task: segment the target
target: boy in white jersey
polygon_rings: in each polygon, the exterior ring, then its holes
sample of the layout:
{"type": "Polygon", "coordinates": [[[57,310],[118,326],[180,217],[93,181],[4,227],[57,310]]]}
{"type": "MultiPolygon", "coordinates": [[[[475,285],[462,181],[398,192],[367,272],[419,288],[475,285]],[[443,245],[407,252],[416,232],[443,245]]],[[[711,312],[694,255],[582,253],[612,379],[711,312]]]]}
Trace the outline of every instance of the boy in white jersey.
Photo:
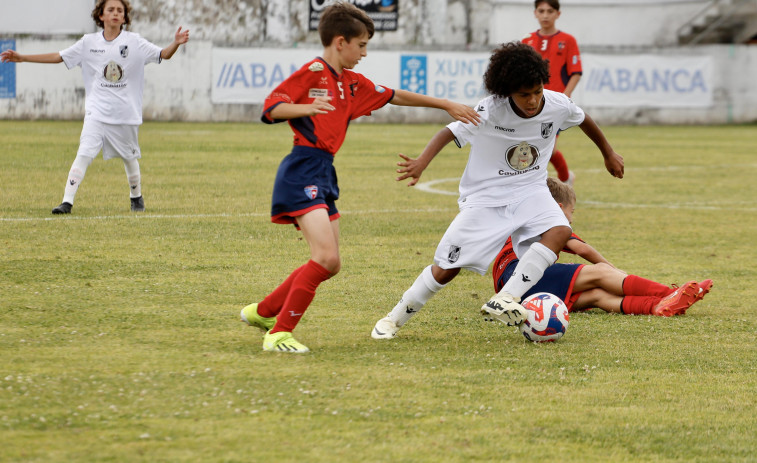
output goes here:
{"type": "Polygon", "coordinates": [[[179,28],[172,43],[167,47],[162,49],[134,33],[122,30],[125,25],[129,25],[131,7],[128,0],[98,0],[92,12],[92,19],[103,31],[85,35],[74,45],[60,52],[35,55],[22,55],[10,49],[0,54],[1,62],[65,63],[68,69],[81,65],[86,94],[84,122],[77,154],[68,175],[62,203],[51,211],[54,215],[71,213],[75,195],[88,167],[102,149],[104,160],[119,156],[123,160],[130,189],[131,211],[143,212],[145,208],[141,190],[141,178],[138,160],[142,156],[138,141],[138,129],[142,122],[142,98],[144,82],[144,67],[149,63],[171,58],[181,45],[189,40],[189,31],[183,31],[179,28]]]}
{"type": "Polygon", "coordinates": [[[430,162],[449,142],[454,141],[459,147],[471,143],[469,159],[460,182],[459,212],[440,241],[434,257],[434,264],[426,267],[388,315],[377,322],[371,334],[374,339],[391,339],[403,325],[464,268],[484,274],[509,235],[520,262],[500,292],[492,297],[480,310],[486,321],[497,320],[511,326],[522,323],[526,312],[519,303],[521,296],[541,278],[545,269],[554,263],[572,234],[568,220],[552,197],[546,183],[548,162],[554,147],[557,132],[578,125],[601,151],[607,169],[614,177],[623,178],[623,158],[615,152],[596,123],[564,94],[542,89],[550,77],[548,63],[530,46],[518,43],[508,43],[494,51],[484,78],[484,85],[491,95],[479,102],[477,109],[482,121],[479,125],[452,123],[435,135],[416,160],[400,154],[404,161],[398,163],[399,180],[410,179],[408,186],[415,185],[430,162]]]}

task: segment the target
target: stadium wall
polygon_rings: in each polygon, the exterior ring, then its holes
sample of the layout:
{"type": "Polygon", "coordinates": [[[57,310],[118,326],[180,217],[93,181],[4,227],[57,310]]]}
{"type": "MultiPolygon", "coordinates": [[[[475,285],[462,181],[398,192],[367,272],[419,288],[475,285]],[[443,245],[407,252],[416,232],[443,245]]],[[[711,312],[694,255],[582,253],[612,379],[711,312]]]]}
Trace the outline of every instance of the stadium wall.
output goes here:
{"type": "MultiPolygon", "coordinates": [[[[324,0],[183,0],[133,0],[132,29],[159,45],[169,44],[178,24],[190,29],[192,40],[168,62],[146,67],[144,120],[219,121],[258,121],[260,103],[218,101],[213,92],[218,84],[213,64],[221,48],[240,48],[254,58],[257,49],[308,50],[313,57],[321,52],[317,33],[308,29],[309,9],[324,0]]],[[[751,83],[751,76],[757,75],[757,46],[727,46],[675,47],[677,30],[709,3],[705,0],[564,0],[560,27],[574,34],[583,48],[585,68],[591,55],[623,57],[696,57],[709,59],[708,105],[659,105],[648,100],[635,104],[634,96],[626,94],[626,105],[608,105],[587,93],[598,82],[586,74],[572,96],[599,121],[606,124],[682,124],[743,123],[757,121],[757,89],[751,83]]],[[[396,32],[377,32],[369,47],[369,56],[356,68],[378,82],[393,85],[393,79],[379,79],[369,64],[382,50],[420,55],[442,52],[451,54],[470,53],[475,59],[491,50],[495,44],[518,39],[536,28],[532,0],[397,0],[399,20],[396,32]]],[[[0,119],[81,119],[85,94],[79,69],[67,71],[64,65],[20,64],[0,66],[0,119]],[[12,79],[13,91],[8,90],[12,79]]],[[[93,0],[70,0],[78,20],[59,13],[59,0],[10,0],[5,16],[0,14],[0,46],[12,40],[16,49],[25,54],[50,52],[68,47],[84,33],[96,30],[87,15],[93,0]],[[34,18],[21,20],[29,11],[29,1],[35,5],[34,18]]],[[[443,122],[448,118],[438,111],[395,107],[378,111],[365,121],[390,122],[443,122]]],[[[626,82],[615,82],[617,93],[623,93],[626,82]]],[[[451,93],[443,96],[461,100],[451,93]]]]}
{"type": "MultiPolygon", "coordinates": [[[[635,106],[633,100],[622,105],[605,105],[601,98],[588,98],[587,88],[596,86],[596,79],[589,75],[584,76],[573,98],[602,124],[707,124],[748,123],[757,121],[757,88],[752,83],[752,76],[757,75],[757,46],[712,46],[644,50],[644,55],[630,54],[625,57],[644,61],[645,57],[695,57],[708,60],[709,75],[706,79],[710,100],[698,107],[657,107],[654,101],[635,106]]],[[[148,65],[145,73],[144,120],[211,121],[259,121],[261,107],[259,103],[219,103],[213,98],[214,86],[218,86],[221,80],[213,69],[213,58],[223,51],[208,41],[197,40],[182,48],[170,61],[148,65]]],[[[64,64],[44,64],[22,63],[15,66],[15,98],[0,98],[0,117],[7,119],[79,119],[83,117],[84,91],[80,68],[67,70],[64,64]]],[[[448,116],[438,111],[415,108],[393,107],[377,111],[364,121],[409,123],[420,122],[444,122],[448,116]]],[[[26,53],[39,53],[63,49],[71,44],[71,40],[44,40],[18,39],[15,46],[26,53]]],[[[389,66],[389,60],[398,61],[402,52],[375,51],[358,66],[370,77],[376,75],[370,70],[389,66]]],[[[427,93],[473,103],[481,95],[435,94],[430,87],[427,93]]],[[[620,83],[614,82],[616,93],[623,93],[637,78],[630,76],[620,83]]],[[[486,52],[458,52],[459,56],[478,55],[479,66],[485,65],[486,52]]],[[[317,56],[321,49],[300,48],[296,51],[304,56],[317,56]]],[[[267,50],[261,49],[239,49],[253,57],[267,50]]],[[[429,73],[433,73],[436,66],[431,64],[435,52],[429,52],[429,73]]],[[[375,82],[400,87],[389,80],[379,80],[374,77],[375,82]]],[[[605,55],[615,59],[623,55],[616,51],[605,55]]],[[[283,55],[293,49],[274,49],[283,55]]],[[[422,56],[424,52],[417,50],[412,54],[422,56]]],[[[585,67],[591,55],[587,54],[585,60],[585,67]]],[[[479,79],[478,70],[472,78],[479,79]]]]}

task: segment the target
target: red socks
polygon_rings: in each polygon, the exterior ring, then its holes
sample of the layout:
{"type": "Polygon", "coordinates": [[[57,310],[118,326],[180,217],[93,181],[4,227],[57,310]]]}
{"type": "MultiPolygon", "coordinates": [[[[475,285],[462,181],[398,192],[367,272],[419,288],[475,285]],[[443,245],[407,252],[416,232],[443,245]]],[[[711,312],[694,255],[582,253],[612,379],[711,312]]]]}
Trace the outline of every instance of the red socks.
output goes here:
{"type": "Polygon", "coordinates": [[[662,297],[648,296],[625,296],[621,302],[621,306],[620,307],[621,313],[631,315],[649,315],[652,313],[652,309],[658,304],[662,297]]]}
{"type": "Polygon", "coordinates": [[[281,310],[290,291],[291,285],[294,280],[300,272],[306,265],[303,265],[292,272],[283,283],[280,284],[277,288],[258,304],[258,313],[261,317],[265,317],[267,318],[276,316],[281,310]]]}
{"type": "Polygon", "coordinates": [[[321,283],[331,277],[330,272],[313,260],[309,260],[306,264],[293,271],[286,280],[258,305],[258,314],[264,317],[277,316],[277,321],[271,333],[283,331],[292,332],[314,298],[316,289],[321,283]]]}
{"type": "Polygon", "coordinates": [[[634,275],[628,275],[623,281],[622,286],[623,294],[634,296],[654,296],[661,298],[666,296],[674,291],[674,289],[662,284],[634,275]]]}
{"type": "Polygon", "coordinates": [[[559,181],[566,182],[569,178],[569,171],[567,163],[562,153],[558,150],[554,150],[550,159],[550,161],[556,170],[558,177],[559,181]]]}

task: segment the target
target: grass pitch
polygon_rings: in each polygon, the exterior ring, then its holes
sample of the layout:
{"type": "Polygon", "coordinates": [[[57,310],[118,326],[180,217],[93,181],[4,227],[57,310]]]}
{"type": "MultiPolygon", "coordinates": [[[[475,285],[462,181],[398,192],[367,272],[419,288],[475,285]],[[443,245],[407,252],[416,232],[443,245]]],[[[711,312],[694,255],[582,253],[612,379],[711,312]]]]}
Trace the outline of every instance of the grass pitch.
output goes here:
{"type": "Polygon", "coordinates": [[[141,130],[143,188],[147,213],[129,212],[128,187],[121,162],[96,160],[87,173],[70,217],[51,216],[49,211],[61,201],[65,179],[77,148],[81,122],[0,122],[0,183],[3,187],[0,224],[0,460],[12,462],[90,461],[317,462],[392,461],[415,462],[512,461],[617,462],[747,462],[756,456],[757,337],[755,240],[757,227],[756,127],[606,127],[606,134],[626,162],[626,178],[618,181],[605,172],[600,154],[577,128],[562,134],[558,143],[577,175],[578,202],[573,228],[621,269],[666,283],[713,278],[714,290],[683,317],[663,318],[610,315],[597,311],[572,315],[567,335],[555,344],[529,344],[512,328],[482,323],[476,309],[493,293],[491,279],[465,271],[389,342],[373,341],[368,334],[432,258],[436,243],[457,211],[454,191],[467,159],[467,149],[446,148],[423,175],[422,182],[438,181],[433,188],[453,194],[431,193],[394,182],[397,151],[415,157],[440,126],[354,124],[336,161],[341,187],[342,273],[323,284],[296,334],[313,352],[297,356],[261,352],[262,333],[237,321],[241,307],[262,297],[308,257],[307,245],[293,228],[269,223],[270,189],[278,162],[289,151],[291,135],[286,125],[146,123],[141,130]]]}

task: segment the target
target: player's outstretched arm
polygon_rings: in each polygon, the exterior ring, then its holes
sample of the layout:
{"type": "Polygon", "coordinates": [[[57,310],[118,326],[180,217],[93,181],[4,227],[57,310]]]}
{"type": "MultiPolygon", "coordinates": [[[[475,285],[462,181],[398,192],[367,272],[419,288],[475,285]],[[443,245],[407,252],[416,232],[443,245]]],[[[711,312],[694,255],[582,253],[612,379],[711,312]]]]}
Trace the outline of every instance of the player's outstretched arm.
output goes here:
{"type": "Polygon", "coordinates": [[[59,63],[64,61],[58,52],[53,53],[30,55],[22,55],[13,50],[6,50],[0,54],[0,61],[5,62],[23,62],[46,63],[59,63]]]}
{"type": "Polygon", "coordinates": [[[618,178],[623,178],[624,174],[624,162],[623,157],[616,153],[611,146],[603,133],[599,127],[588,114],[585,114],[585,119],[579,126],[584,133],[592,140],[599,149],[603,156],[606,168],[611,175],[618,178]]]}
{"type": "Polygon", "coordinates": [[[401,153],[398,155],[404,160],[397,163],[398,166],[397,173],[402,174],[395,180],[400,181],[410,178],[407,186],[414,186],[418,181],[422,173],[438,153],[450,142],[454,139],[454,134],[446,127],[435,134],[424,149],[420,156],[416,159],[411,158],[401,153]]]}
{"type": "Polygon", "coordinates": [[[575,239],[570,239],[566,245],[569,250],[592,264],[605,263],[613,267],[614,267],[601,253],[588,243],[575,239]]]}
{"type": "Polygon", "coordinates": [[[446,111],[455,119],[465,123],[472,123],[477,126],[480,121],[480,117],[473,108],[463,104],[453,102],[445,99],[441,99],[399,89],[395,93],[390,103],[396,105],[404,106],[427,107],[441,109],[446,111]]]}
{"type": "Polygon", "coordinates": [[[189,30],[182,31],[182,27],[180,26],[175,34],[175,38],[173,42],[168,46],[161,51],[161,59],[166,60],[170,59],[175,53],[178,49],[180,45],[187,43],[189,39],[189,30]]]}
{"type": "Polygon", "coordinates": [[[276,120],[285,120],[303,117],[315,116],[319,114],[326,114],[330,111],[335,110],[335,107],[329,103],[332,97],[316,97],[312,103],[308,104],[303,104],[283,103],[279,104],[272,109],[269,114],[269,118],[276,120]]]}

